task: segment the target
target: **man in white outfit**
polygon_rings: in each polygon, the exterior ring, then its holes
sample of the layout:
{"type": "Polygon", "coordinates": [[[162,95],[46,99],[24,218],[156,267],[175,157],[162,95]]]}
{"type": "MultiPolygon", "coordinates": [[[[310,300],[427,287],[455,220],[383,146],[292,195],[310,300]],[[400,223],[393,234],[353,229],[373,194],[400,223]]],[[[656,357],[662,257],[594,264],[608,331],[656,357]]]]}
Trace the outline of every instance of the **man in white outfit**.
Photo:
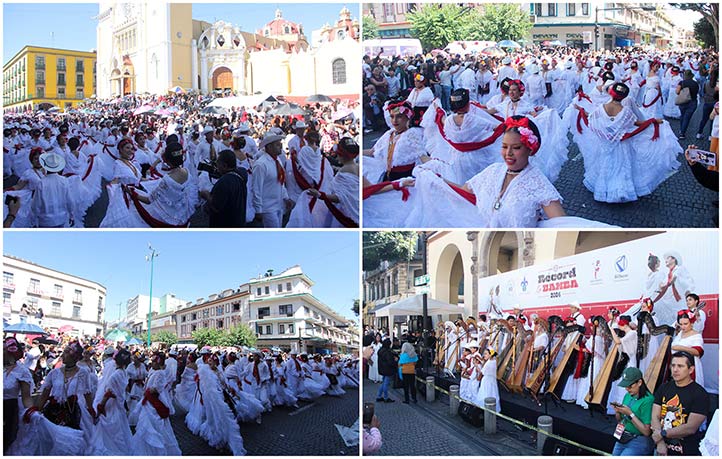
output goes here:
{"type": "Polygon", "coordinates": [[[286,180],[284,167],[279,160],[279,156],[282,152],[281,140],[284,139],[282,135],[267,133],[262,140],[258,148],[263,152],[254,165],[253,172],[253,205],[256,215],[260,217],[265,228],[280,228],[287,203],[290,203],[285,185],[286,180]]]}

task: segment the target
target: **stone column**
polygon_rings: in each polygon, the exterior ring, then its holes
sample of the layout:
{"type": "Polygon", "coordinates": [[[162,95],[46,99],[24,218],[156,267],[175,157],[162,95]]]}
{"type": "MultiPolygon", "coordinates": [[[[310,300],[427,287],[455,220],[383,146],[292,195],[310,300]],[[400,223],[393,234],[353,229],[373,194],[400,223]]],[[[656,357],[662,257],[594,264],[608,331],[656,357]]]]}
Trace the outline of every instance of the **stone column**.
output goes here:
{"type": "Polygon", "coordinates": [[[476,318],[477,316],[479,303],[478,294],[478,273],[479,269],[478,260],[478,231],[469,231],[467,234],[467,238],[470,242],[472,246],[472,254],[471,259],[472,263],[470,269],[472,275],[471,298],[471,302],[470,315],[476,318]]]}
{"type": "Polygon", "coordinates": [[[197,43],[196,39],[192,39],[191,44],[192,61],[191,64],[191,86],[193,90],[198,91],[198,54],[197,43]]]}
{"type": "Polygon", "coordinates": [[[208,93],[208,71],[207,52],[204,48],[201,51],[201,59],[200,82],[200,87],[201,93],[206,94],[208,93]]]}

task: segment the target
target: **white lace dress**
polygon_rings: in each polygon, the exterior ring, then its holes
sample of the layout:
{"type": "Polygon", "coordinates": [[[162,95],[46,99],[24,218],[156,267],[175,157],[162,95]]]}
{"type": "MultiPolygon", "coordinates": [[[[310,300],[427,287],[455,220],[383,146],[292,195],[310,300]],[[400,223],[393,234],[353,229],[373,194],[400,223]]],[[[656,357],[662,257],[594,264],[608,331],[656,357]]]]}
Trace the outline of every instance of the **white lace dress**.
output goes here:
{"type": "Polygon", "coordinates": [[[162,416],[149,400],[137,405],[135,416],[138,420],[135,433],[132,438],[133,454],[139,456],[160,456],[164,455],[177,456],[182,455],[169,418],[175,412],[167,384],[167,376],[164,371],[156,371],[152,370],[145,385],[145,390],[157,392],[157,400],[169,411],[162,416]]]}
{"type": "Polygon", "coordinates": [[[585,171],[584,184],[594,195],[594,200],[611,203],[635,201],[640,197],[650,194],[673,172],[680,166],[675,157],[682,151],[667,121],[659,126],[660,138],[651,140],[655,126],[650,126],[644,131],[627,140],[621,140],[624,135],[635,130],[637,118],[632,109],[625,105],[616,116],[609,116],[602,104],[589,115],[589,129],[583,129],[582,134],[575,136],[584,158],[585,171]]]}
{"type": "MultiPolygon", "coordinates": [[[[425,153],[423,137],[423,132],[421,128],[410,128],[402,133],[394,136],[395,142],[392,154],[392,159],[391,166],[394,167],[420,164],[419,157],[425,153]]],[[[372,183],[377,183],[382,180],[387,168],[387,160],[390,149],[389,143],[394,130],[389,130],[380,137],[373,148],[373,156],[363,156],[363,175],[372,183]]]]}
{"type": "Polygon", "coordinates": [[[113,393],[114,397],[108,399],[105,405],[105,415],[100,415],[96,424],[93,438],[90,445],[90,452],[94,455],[112,455],[117,456],[130,454],[132,446],[132,435],[125,407],[126,393],[128,378],[125,369],[117,368],[109,375],[104,377],[96,393],[94,403],[95,411],[107,392],[113,393]]]}
{"type": "Polygon", "coordinates": [[[489,139],[501,121],[475,105],[471,104],[468,112],[463,117],[461,125],[457,125],[453,114],[443,118],[443,135],[436,121],[437,111],[441,110],[436,99],[425,113],[420,126],[424,129],[425,150],[429,152],[433,158],[446,162],[451,166],[445,178],[458,183],[463,183],[493,163],[503,160],[500,156],[502,135],[489,145],[472,151],[461,151],[450,142],[457,144],[469,144],[476,143],[489,139]]]}
{"type": "Polygon", "coordinates": [[[647,78],[644,88],[644,93],[642,105],[640,109],[646,119],[655,118],[663,119],[663,108],[664,106],[659,76],[655,76],[647,78]]]}
{"type": "Polygon", "coordinates": [[[676,95],[677,97],[676,91],[677,85],[682,81],[682,77],[679,75],[669,77],[666,84],[667,87],[666,100],[664,104],[663,113],[666,118],[679,119],[681,116],[681,112],[679,108],[675,103],[676,95]]]}

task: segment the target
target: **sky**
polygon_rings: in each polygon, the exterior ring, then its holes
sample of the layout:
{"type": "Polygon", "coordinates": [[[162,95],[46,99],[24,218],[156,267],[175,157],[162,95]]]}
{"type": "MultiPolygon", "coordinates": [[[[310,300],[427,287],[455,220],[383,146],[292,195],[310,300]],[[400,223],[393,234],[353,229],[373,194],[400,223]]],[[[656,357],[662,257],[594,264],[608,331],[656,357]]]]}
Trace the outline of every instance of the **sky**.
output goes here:
{"type": "Polygon", "coordinates": [[[352,310],[353,300],[359,298],[360,273],[359,268],[359,236],[357,232],[339,231],[251,231],[220,232],[198,231],[39,231],[3,232],[3,253],[102,284],[107,290],[105,319],[109,321],[118,318],[119,304],[139,294],[148,295],[150,286],[150,263],[144,259],[150,253],[148,243],[160,254],[154,261],[153,296],[158,297],[166,293],[172,293],[189,302],[229,288],[235,288],[270,269],[277,273],[298,264],[314,283],[313,295],[346,318],[356,319],[352,310]]]}
{"type": "MultiPolygon", "coordinates": [[[[3,64],[7,61],[26,45],[44,46],[87,51],[96,48],[96,22],[94,18],[99,12],[98,3],[3,3],[3,64]]],[[[293,22],[302,24],[306,36],[310,43],[312,31],[320,28],[326,23],[334,24],[345,3],[323,3],[315,4],[270,2],[262,3],[225,3],[193,2],[193,18],[210,22],[222,20],[233,24],[248,32],[254,32],[273,19],[277,8],[282,10],[283,17],[293,22]]],[[[356,20],[359,16],[359,2],[348,2],[347,6],[356,20]]]]}

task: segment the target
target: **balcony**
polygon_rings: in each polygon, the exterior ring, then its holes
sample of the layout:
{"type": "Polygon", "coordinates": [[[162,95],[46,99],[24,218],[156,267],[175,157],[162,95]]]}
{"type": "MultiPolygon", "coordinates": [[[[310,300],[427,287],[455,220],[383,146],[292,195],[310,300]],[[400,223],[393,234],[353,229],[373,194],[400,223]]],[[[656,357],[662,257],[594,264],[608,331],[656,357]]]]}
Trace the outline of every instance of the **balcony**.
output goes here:
{"type": "Polygon", "coordinates": [[[82,306],[83,302],[82,303],[82,298],[78,298],[76,297],[72,299],[72,304],[77,305],[78,305],[82,306]]]}
{"type": "Polygon", "coordinates": [[[4,282],[3,286],[3,290],[5,290],[13,292],[15,291],[15,284],[11,282],[4,282]]]}
{"type": "Polygon", "coordinates": [[[31,295],[42,296],[44,292],[40,289],[36,287],[30,286],[29,286],[27,290],[27,293],[31,295]]]}
{"type": "Polygon", "coordinates": [[[254,320],[259,321],[275,321],[284,320],[286,321],[293,318],[293,314],[271,314],[269,315],[260,316],[254,320]]]}

